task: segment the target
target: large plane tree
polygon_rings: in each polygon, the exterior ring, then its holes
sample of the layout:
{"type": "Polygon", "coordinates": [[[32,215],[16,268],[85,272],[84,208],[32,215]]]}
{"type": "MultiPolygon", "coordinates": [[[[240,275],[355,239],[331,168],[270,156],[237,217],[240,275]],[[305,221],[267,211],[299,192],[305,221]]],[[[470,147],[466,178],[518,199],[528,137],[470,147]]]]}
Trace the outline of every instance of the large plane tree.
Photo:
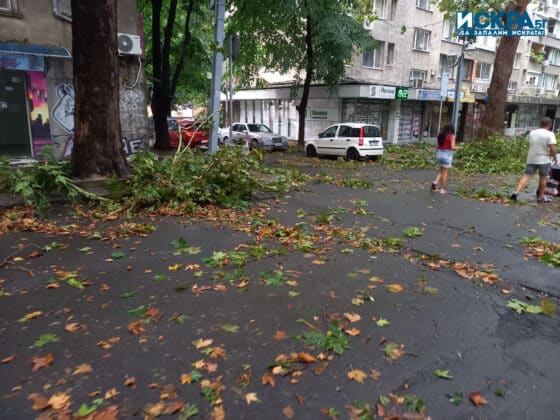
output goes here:
{"type": "Polygon", "coordinates": [[[121,142],[121,131],[119,115],[119,70],[117,40],[117,0],[104,0],[88,1],[72,0],[72,33],[73,79],[75,94],[75,119],[74,142],[72,153],[72,175],[84,179],[95,177],[125,176],[127,172],[127,165],[121,142]]]}

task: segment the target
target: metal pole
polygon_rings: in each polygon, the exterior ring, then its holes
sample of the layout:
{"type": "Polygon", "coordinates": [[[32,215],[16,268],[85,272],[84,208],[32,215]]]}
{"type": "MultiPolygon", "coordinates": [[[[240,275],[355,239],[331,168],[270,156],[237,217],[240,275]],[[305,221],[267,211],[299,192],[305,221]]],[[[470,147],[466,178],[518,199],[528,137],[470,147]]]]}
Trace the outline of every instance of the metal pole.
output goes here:
{"type": "MultiPolygon", "coordinates": [[[[233,40],[231,40],[232,49],[230,49],[229,64],[229,113],[230,111],[229,118],[229,137],[231,142],[232,136],[233,114],[233,58],[233,54],[232,50],[233,46],[233,40]]],[[[234,37],[230,34],[230,38],[234,37]]]]}
{"type": "Polygon", "coordinates": [[[222,66],[223,58],[222,53],[224,37],[225,0],[213,0],[215,17],[214,36],[214,40],[216,47],[213,60],[212,83],[212,90],[211,95],[210,110],[212,125],[209,142],[209,153],[212,154],[216,153],[218,146],[218,133],[219,127],[220,105],[221,84],[222,76],[222,66]]]}
{"type": "Polygon", "coordinates": [[[464,62],[465,41],[463,38],[463,43],[461,49],[461,53],[458,64],[457,77],[455,87],[453,112],[452,123],[456,134],[457,133],[458,125],[458,116],[460,104],[461,104],[459,96],[460,92],[460,87],[463,76],[462,74],[464,62]]]}
{"type": "Polygon", "coordinates": [[[440,102],[439,109],[438,124],[438,128],[437,132],[439,135],[439,133],[441,129],[441,121],[442,111],[443,97],[441,97],[440,102]]]}

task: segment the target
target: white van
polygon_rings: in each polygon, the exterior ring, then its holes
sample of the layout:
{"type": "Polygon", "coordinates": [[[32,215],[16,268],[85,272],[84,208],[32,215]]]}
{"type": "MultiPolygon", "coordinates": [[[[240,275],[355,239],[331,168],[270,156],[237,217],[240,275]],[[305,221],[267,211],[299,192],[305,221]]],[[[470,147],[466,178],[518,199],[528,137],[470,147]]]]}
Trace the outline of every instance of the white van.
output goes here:
{"type": "Polygon", "coordinates": [[[364,158],[370,158],[383,155],[384,150],[380,127],[372,124],[354,123],[340,123],[328,127],[314,138],[305,141],[305,149],[307,156],[311,157],[324,156],[341,156],[351,160],[358,160],[364,158]]]}

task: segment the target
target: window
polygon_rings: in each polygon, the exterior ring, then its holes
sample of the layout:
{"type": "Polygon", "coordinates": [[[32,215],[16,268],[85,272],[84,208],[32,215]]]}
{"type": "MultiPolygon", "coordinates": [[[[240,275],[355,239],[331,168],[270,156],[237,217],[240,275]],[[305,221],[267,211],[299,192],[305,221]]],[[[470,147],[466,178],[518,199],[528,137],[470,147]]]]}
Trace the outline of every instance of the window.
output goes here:
{"type": "Polygon", "coordinates": [[[414,34],[413,47],[414,49],[422,51],[428,51],[429,47],[430,32],[421,29],[415,28],[414,34]]]}
{"type": "Polygon", "coordinates": [[[517,88],[517,82],[511,81],[509,81],[508,84],[508,90],[511,91],[515,91],[517,88]]]}
{"type": "Polygon", "coordinates": [[[53,0],[53,4],[56,9],[58,9],[59,17],[63,18],[67,18],[64,20],[68,20],[70,21],[72,17],[71,4],[71,0],[53,0]]]}
{"type": "Polygon", "coordinates": [[[388,18],[393,21],[396,17],[397,9],[397,1],[399,0],[391,0],[391,3],[390,10],[388,18]]]}
{"type": "Polygon", "coordinates": [[[538,86],[539,84],[540,74],[536,73],[528,73],[527,80],[527,85],[534,86],[538,86]]]}
{"type": "Polygon", "coordinates": [[[515,56],[513,66],[513,68],[519,68],[521,57],[521,53],[516,53],[515,56]]]}
{"type": "Polygon", "coordinates": [[[443,36],[442,36],[444,40],[452,42],[459,42],[459,38],[456,36],[455,31],[455,22],[451,19],[445,19],[443,22],[443,36]]]}
{"type": "Polygon", "coordinates": [[[6,11],[10,12],[13,11],[13,4],[12,0],[0,0],[0,11],[6,11]]]}
{"type": "Polygon", "coordinates": [[[549,51],[548,56],[549,63],[555,65],[560,65],[560,50],[559,50],[555,48],[551,48],[549,51]]]}
{"type": "Polygon", "coordinates": [[[387,50],[387,55],[386,64],[388,65],[392,65],[394,61],[394,50],[395,44],[393,43],[388,43],[387,50]]]}
{"type": "Polygon", "coordinates": [[[477,36],[476,39],[476,44],[475,42],[476,47],[482,48],[494,51],[496,49],[497,41],[496,43],[497,39],[496,37],[486,36],[477,36]]]}
{"type": "Polygon", "coordinates": [[[431,10],[431,0],[416,0],[416,7],[419,8],[427,10],[431,10]]]}
{"type": "Polygon", "coordinates": [[[323,131],[319,136],[321,138],[331,138],[336,136],[336,134],[338,126],[332,126],[323,131]]]}
{"type": "Polygon", "coordinates": [[[381,68],[382,64],[383,43],[380,43],[377,48],[365,50],[363,56],[363,67],[374,68],[381,68]]]}
{"type": "Polygon", "coordinates": [[[490,63],[479,62],[477,65],[476,74],[476,78],[480,80],[490,80],[492,71],[492,64],[490,63]]]}
{"type": "Polygon", "coordinates": [[[453,73],[455,62],[454,57],[448,56],[441,54],[440,53],[439,69],[439,73],[441,77],[443,74],[448,74],[449,78],[453,78],[453,73]]]}
{"type": "Polygon", "coordinates": [[[423,70],[419,70],[413,69],[410,72],[410,81],[412,86],[416,88],[421,88],[423,87],[423,83],[427,78],[427,71],[423,70]]]}
{"type": "Polygon", "coordinates": [[[462,81],[465,81],[472,82],[472,78],[473,68],[474,63],[473,60],[464,60],[463,65],[462,73],[463,77],[462,76],[462,81]]]}
{"type": "Polygon", "coordinates": [[[542,79],[541,87],[547,90],[554,90],[556,86],[556,80],[557,76],[555,75],[543,73],[541,81],[542,79]]]}
{"type": "Polygon", "coordinates": [[[373,0],[373,10],[379,18],[385,18],[385,0],[373,0]]]}

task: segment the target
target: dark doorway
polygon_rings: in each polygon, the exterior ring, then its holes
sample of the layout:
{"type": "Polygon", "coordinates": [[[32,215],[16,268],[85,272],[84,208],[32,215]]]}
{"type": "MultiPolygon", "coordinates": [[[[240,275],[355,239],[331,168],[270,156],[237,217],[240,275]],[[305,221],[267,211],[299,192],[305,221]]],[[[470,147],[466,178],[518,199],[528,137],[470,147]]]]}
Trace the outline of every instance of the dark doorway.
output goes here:
{"type": "Polygon", "coordinates": [[[29,120],[29,116],[24,73],[13,71],[0,71],[0,155],[6,155],[11,158],[27,158],[32,156],[31,151],[29,120]]]}
{"type": "Polygon", "coordinates": [[[553,122],[553,129],[554,131],[557,127],[556,128],[557,123],[555,119],[556,111],[556,107],[552,107],[554,108],[547,108],[545,116],[550,118],[553,122]]]}

